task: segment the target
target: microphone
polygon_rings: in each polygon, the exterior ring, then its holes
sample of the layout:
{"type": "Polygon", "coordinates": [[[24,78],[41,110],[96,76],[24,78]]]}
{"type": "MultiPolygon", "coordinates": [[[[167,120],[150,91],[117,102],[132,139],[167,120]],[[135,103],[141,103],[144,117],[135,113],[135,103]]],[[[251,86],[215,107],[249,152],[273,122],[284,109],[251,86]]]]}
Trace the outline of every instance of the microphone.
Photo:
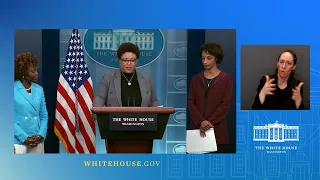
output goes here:
{"type": "Polygon", "coordinates": [[[130,106],[129,101],[130,101],[130,97],[128,97],[127,104],[128,108],[130,106]]]}
{"type": "Polygon", "coordinates": [[[133,105],[135,108],[135,97],[133,97],[133,105]]]}

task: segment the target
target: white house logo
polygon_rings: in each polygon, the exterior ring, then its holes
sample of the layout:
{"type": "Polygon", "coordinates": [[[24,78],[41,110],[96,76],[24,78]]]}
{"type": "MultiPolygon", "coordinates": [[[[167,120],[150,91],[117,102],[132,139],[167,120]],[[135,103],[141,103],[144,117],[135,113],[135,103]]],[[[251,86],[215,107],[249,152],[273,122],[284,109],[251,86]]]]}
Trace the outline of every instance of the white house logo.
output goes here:
{"type": "Polygon", "coordinates": [[[186,117],[186,112],[184,111],[179,111],[175,112],[173,117],[174,121],[178,123],[179,124],[185,123],[186,117]]]}
{"type": "Polygon", "coordinates": [[[266,150],[266,153],[285,153],[289,150],[297,150],[297,146],[292,145],[288,145],[288,144],[285,146],[275,145],[282,142],[299,141],[299,126],[290,126],[283,124],[279,124],[277,120],[276,122],[272,124],[268,124],[264,126],[254,126],[253,129],[253,141],[258,141],[262,142],[259,145],[255,146],[255,150],[262,151],[266,150]],[[271,145],[265,145],[269,143],[274,143],[271,145]]]}
{"type": "Polygon", "coordinates": [[[173,153],[176,154],[185,154],[186,152],[186,145],[184,144],[178,144],[174,146],[173,149],[173,153]]]}
{"type": "Polygon", "coordinates": [[[185,90],[186,88],[186,82],[187,84],[186,79],[187,78],[177,78],[174,82],[174,87],[178,90],[185,90]]]}
{"type": "Polygon", "coordinates": [[[264,126],[254,126],[253,131],[254,129],[253,140],[255,141],[259,141],[276,142],[295,141],[299,141],[299,126],[288,126],[283,124],[279,124],[277,120],[275,123],[266,125],[264,126]]]}
{"type": "Polygon", "coordinates": [[[130,42],[135,44],[139,47],[140,51],[140,57],[138,61],[137,66],[138,67],[144,66],[152,62],[158,58],[161,54],[164,48],[164,36],[160,30],[126,29],[107,29],[91,30],[91,29],[86,32],[84,39],[85,48],[89,56],[95,61],[103,65],[113,68],[118,68],[119,64],[117,56],[117,50],[120,45],[125,42],[130,42]]]}

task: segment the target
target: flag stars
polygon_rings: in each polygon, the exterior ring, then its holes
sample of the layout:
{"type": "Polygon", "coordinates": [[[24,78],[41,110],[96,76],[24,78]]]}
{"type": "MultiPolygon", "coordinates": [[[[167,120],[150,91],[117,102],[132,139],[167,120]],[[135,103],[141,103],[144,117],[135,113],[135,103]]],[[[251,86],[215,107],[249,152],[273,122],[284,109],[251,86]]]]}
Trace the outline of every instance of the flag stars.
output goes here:
{"type": "Polygon", "coordinates": [[[62,72],[62,74],[68,82],[71,88],[74,90],[83,84],[82,80],[83,81],[87,79],[89,75],[89,72],[88,67],[85,62],[83,49],[84,49],[81,43],[81,39],[77,37],[79,33],[75,32],[74,33],[74,34],[70,41],[68,48],[68,53],[67,53],[62,72]]]}

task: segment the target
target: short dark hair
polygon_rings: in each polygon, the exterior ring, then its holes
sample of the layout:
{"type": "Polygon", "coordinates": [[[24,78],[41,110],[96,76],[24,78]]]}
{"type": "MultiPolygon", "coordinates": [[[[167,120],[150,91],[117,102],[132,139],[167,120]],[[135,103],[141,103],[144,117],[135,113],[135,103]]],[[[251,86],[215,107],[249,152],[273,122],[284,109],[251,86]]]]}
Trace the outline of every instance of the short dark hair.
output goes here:
{"type": "Polygon", "coordinates": [[[31,53],[22,53],[16,56],[15,55],[14,62],[14,79],[15,81],[21,79],[22,79],[23,76],[25,76],[27,71],[30,66],[34,67],[38,67],[40,63],[39,59],[34,55],[31,53]]]}
{"type": "Polygon", "coordinates": [[[199,52],[199,56],[202,57],[202,52],[205,52],[215,57],[216,59],[216,63],[218,64],[222,63],[223,57],[224,57],[223,52],[223,51],[220,45],[216,43],[207,43],[205,44],[204,44],[200,47],[199,52]]]}
{"type": "Polygon", "coordinates": [[[132,43],[128,42],[125,43],[121,44],[118,49],[117,51],[117,55],[118,59],[121,59],[122,55],[127,52],[130,52],[135,54],[138,60],[140,56],[140,51],[138,46],[132,43]]]}

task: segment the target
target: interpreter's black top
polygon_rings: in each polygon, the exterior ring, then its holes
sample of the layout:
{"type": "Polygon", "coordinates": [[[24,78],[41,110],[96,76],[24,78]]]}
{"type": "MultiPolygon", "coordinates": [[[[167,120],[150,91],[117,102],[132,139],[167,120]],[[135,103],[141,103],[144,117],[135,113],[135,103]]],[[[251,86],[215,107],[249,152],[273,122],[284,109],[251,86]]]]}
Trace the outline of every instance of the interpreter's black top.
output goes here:
{"type": "MultiPolygon", "coordinates": [[[[274,95],[266,95],[265,100],[263,104],[261,104],[259,98],[259,94],[264,85],[266,81],[266,80],[265,76],[263,76],[260,81],[260,83],[257,89],[257,93],[255,97],[254,104],[252,105],[252,109],[255,110],[297,110],[295,105],[295,101],[292,98],[292,88],[288,83],[288,86],[284,89],[280,89],[277,85],[275,88],[277,89],[274,91],[274,95]]],[[[299,110],[304,110],[304,105],[302,101],[301,104],[299,108],[299,110]]],[[[301,96],[302,98],[303,92],[303,85],[300,90],[301,96]]],[[[297,80],[295,86],[299,86],[297,85],[302,81],[297,80]]],[[[275,78],[274,84],[277,84],[277,78],[275,78]]]]}

